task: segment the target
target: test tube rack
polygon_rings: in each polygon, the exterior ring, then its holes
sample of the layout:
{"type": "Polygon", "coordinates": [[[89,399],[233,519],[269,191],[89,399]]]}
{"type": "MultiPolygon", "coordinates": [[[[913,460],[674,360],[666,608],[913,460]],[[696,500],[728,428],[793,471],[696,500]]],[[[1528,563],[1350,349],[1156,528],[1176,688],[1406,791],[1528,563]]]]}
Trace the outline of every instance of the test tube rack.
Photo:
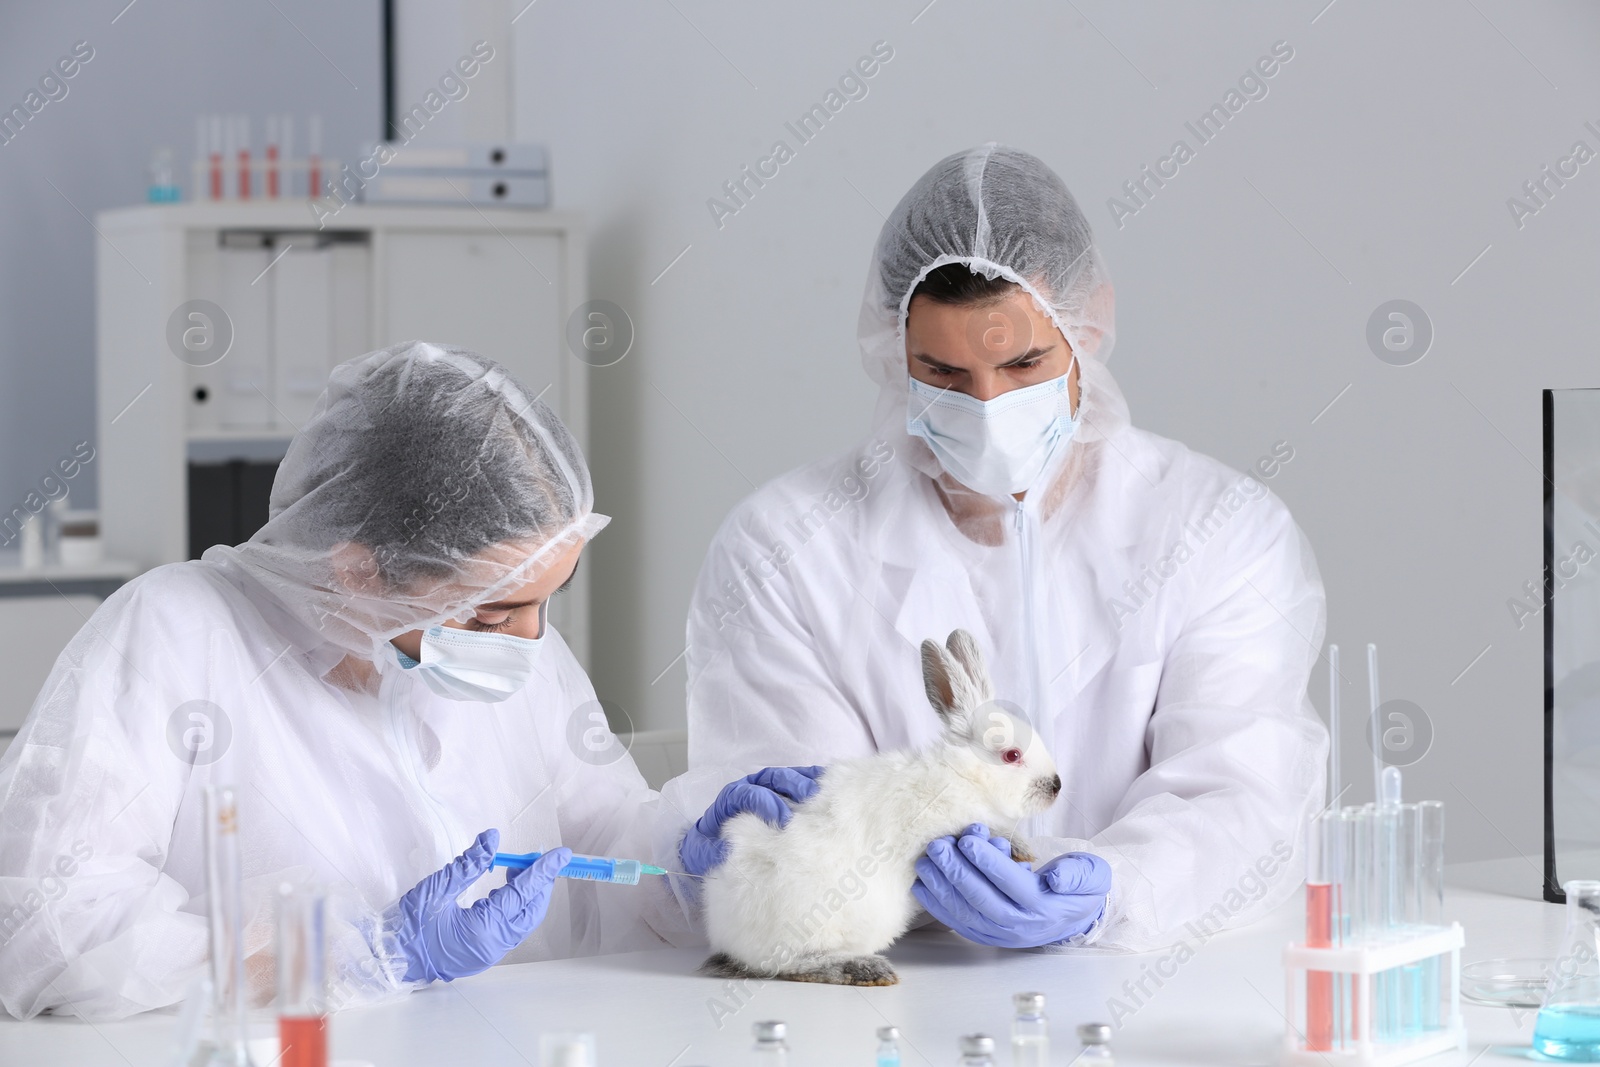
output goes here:
{"type": "Polygon", "coordinates": [[[342,161],[332,158],[313,160],[302,158],[278,160],[256,157],[244,164],[241,176],[241,162],[233,155],[214,162],[207,159],[195,159],[191,166],[193,200],[263,200],[318,199],[327,194],[339,177],[342,161]],[[211,192],[220,192],[221,196],[213,196],[211,192]]]}
{"type": "MultiPolygon", "coordinates": [[[[1281,1063],[1288,1067],[1340,1065],[1347,1067],[1397,1067],[1450,1049],[1466,1050],[1466,1033],[1460,1007],[1460,953],[1465,937],[1458,922],[1445,927],[1422,927],[1414,935],[1325,949],[1291,943],[1285,951],[1287,1033],[1281,1063]],[[1375,1009],[1381,1008],[1379,989],[1404,990],[1408,978],[1405,971],[1436,960],[1437,987],[1427,991],[1436,996],[1437,1012],[1424,1019],[1409,1019],[1402,1036],[1391,1038],[1374,1032],[1375,1009]],[[1340,990],[1349,1001],[1338,1013],[1352,1021],[1346,1034],[1341,1019],[1334,1020],[1331,1040],[1317,1041],[1307,1015],[1313,976],[1329,975],[1328,987],[1340,990]]],[[[1413,972],[1409,981],[1424,980],[1413,972]]]]}

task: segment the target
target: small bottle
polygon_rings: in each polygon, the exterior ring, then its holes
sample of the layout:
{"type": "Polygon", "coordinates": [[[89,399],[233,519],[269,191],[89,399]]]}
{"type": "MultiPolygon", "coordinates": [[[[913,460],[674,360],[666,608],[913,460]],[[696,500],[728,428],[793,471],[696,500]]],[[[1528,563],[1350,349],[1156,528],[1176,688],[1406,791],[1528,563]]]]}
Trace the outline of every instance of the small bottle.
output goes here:
{"type": "Polygon", "coordinates": [[[753,1029],[755,1040],[753,1062],[761,1067],[787,1067],[788,1047],[786,1041],[786,1023],[779,1021],[762,1021],[754,1024],[753,1029]]]}
{"type": "Polygon", "coordinates": [[[901,1056],[898,1044],[899,1032],[897,1028],[892,1026],[888,1026],[877,1029],[878,1045],[876,1059],[876,1067],[901,1067],[901,1056]]]}
{"type": "Polygon", "coordinates": [[[1049,1045],[1047,1019],[1044,1013],[1044,994],[1035,993],[1018,993],[1013,996],[1015,1011],[1011,1034],[1013,1067],[1049,1067],[1049,1045]]]}
{"type": "Polygon", "coordinates": [[[994,1042],[991,1037],[981,1034],[961,1036],[959,1044],[961,1056],[958,1067],[994,1067],[994,1042]]]}
{"type": "Polygon", "coordinates": [[[1108,1023],[1086,1023],[1077,1026],[1077,1035],[1083,1047],[1075,1061],[1086,1066],[1093,1064],[1097,1067],[1114,1067],[1114,1057],[1110,1044],[1112,1029],[1108,1023]]]}
{"type": "Polygon", "coordinates": [[[572,1034],[546,1034],[540,1036],[540,1067],[595,1067],[595,1035],[588,1033],[572,1034]]]}
{"type": "Polygon", "coordinates": [[[148,167],[147,201],[151,203],[175,203],[181,201],[181,191],[176,183],[173,167],[172,150],[166,147],[160,147],[153,151],[148,167]]]}
{"type": "Polygon", "coordinates": [[[30,517],[21,528],[19,550],[20,554],[19,563],[21,569],[30,571],[42,568],[45,563],[44,541],[42,528],[43,520],[36,517],[30,517]]]}

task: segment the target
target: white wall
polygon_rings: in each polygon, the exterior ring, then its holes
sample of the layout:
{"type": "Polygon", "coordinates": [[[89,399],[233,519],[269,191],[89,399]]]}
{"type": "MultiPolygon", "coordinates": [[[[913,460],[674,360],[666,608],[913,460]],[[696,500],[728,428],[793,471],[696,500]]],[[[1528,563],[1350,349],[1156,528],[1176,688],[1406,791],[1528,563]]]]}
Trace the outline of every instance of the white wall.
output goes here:
{"type": "MultiPolygon", "coordinates": [[[[95,212],[145,200],[149,155],[158,145],[173,148],[179,184],[188,196],[198,113],[249,113],[255,150],[260,153],[266,113],[293,113],[297,154],[306,151],[308,114],[323,116],[326,154],[349,160],[358,144],[380,136],[382,107],[380,7],[374,0],[331,5],[309,0],[278,0],[272,5],[219,4],[196,0],[103,3],[61,2],[0,4],[0,111],[10,111],[81,40],[94,56],[0,151],[0,515],[9,514],[80,440],[94,441],[94,296],[95,212]]],[[[94,506],[97,498],[93,465],[70,489],[75,505],[94,506]]]]}
{"type": "MultiPolygon", "coordinates": [[[[1594,349],[1600,162],[1587,166],[1519,231],[1505,201],[1580,138],[1600,151],[1595,51],[1600,10],[1571,0],[1528,6],[1506,0],[1199,5],[918,0],[769,6],[719,0],[533,5],[514,24],[514,132],[552,146],[557,205],[587,212],[593,227],[591,292],[628,308],[639,330],[633,354],[594,376],[591,456],[601,504],[617,521],[596,544],[596,687],[644,729],[681,723],[684,675],[680,655],[687,598],[705,546],[727,508],[761,482],[864,433],[873,393],[859,368],[853,330],[870,247],[883,214],[923,170],[946,153],[993,138],[1034,151],[1055,166],[1089,212],[1121,297],[1115,369],[1139,423],[1242,468],[1286,440],[1295,458],[1273,482],[1316,546],[1330,596],[1329,637],[1346,648],[1347,708],[1365,701],[1359,648],[1374,640],[1384,653],[1385,695],[1414,700],[1430,716],[1436,739],[1409,776],[1408,792],[1448,802],[1452,860],[1525,853],[1535,880],[1541,829],[1542,643],[1537,622],[1518,632],[1505,603],[1541,571],[1540,388],[1600,384],[1594,349]],[[719,231],[705,204],[880,39],[896,51],[871,86],[719,231]],[[1105,202],[1185,131],[1280,39],[1295,53],[1254,101],[1119,230],[1105,202]],[[1392,297],[1419,302],[1437,329],[1430,354],[1408,368],[1380,363],[1364,340],[1368,315],[1392,297]]],[[[1355,767],[1367,753],[1354,720],[1345,739],[1355,767]]]]}

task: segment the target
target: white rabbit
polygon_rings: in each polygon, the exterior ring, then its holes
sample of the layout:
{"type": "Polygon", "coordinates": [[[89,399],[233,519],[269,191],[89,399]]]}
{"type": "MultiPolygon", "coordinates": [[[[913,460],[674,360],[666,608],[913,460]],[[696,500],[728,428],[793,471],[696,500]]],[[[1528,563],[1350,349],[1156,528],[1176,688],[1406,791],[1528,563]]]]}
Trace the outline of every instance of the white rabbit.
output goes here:
{"type": "Polygon", "coordinates": [[[886,753],[832,764],[820,778],[818,792],[795,808],[786,828],[777,829],[750,812],[723,824],[728,858],[708,876],[702,894],[711,955],[702,969],[720,977],[770,978],[849,985],[890,985],[899,981],[889,961],[879,954],[904,933],[919,909],[910,889],[915,879],[914,864],[931,840],[983,822],[999,835],[1012,831],[1023,816],[1048,809],[1062,788],[1053,759],[1026,722],[994,702],[988,674],[972,635],[957,629],[943,650],[931,640],[920,646],[927,697],[945,724],[941,740],[920,751],[886,753]]]}

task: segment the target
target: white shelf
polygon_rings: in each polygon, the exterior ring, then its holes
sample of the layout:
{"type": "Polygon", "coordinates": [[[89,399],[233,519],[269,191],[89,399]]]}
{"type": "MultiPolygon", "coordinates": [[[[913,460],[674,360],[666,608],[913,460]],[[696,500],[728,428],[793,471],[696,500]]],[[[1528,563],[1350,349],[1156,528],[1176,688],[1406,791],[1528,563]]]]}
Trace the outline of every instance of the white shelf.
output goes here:
{"type": "MultiPolygon", "coordinates": [[[[367,230],[380,228],[449,230],[480,229],[525,232],[565,233],[581,227],[581,218],[573,213],[498,206],[422,207],[387,204],[350,204],[337,210],[337,202],[323,202],[338,213],[323,219],[322,230],[367,230]]],[[[306,232],[319,230],[318,218],[311,210],[311,200],[196,201],[174,204],[133,206],[100,213],[95,221],[104,232],[174,226],[189,229],[268,229],[306,232]]]]}
{"type": "Polygon", "coordinates": [[[45,582],[58,583],[112,580],[128,580],[140,573],[141,568],[131,562],[107,560],[89,567],[65,567],[58,564],[49,564],[36,569],[24,570],[11,561],[0,563],[0,586],[45,582]]]}
{"type": "MultiPolygon", "coordinates": [[[[584,236],[578,215],[529,209],[351,204],[321,218],[321,231],[361,235],[359,240],[320,242],[301,238],[320,230],[309,200],[200,201],[102,211],[94,222],[111,243],[97,243],[97,371],[101,532],[107,553],[146,568],[189,558],[188,462],[211,463],[236,458],[272,461],[310,415],[332,365],[414,338],[462,346],[496,360],[558,413],[583,448],[587,446],[588,365],[568,350],[567,320],[587,300],[584,236]],[[191,301],[207,301],[220,308],[231,331],[231,347],[211,363],[181,358],[168,337],[182,328],[191,301]],[[270,234],[265,243],[223,242],[224,232],[270,234]]],[[[588,661],[587,568],[551,615],[581,662],[588,661]]]]}

